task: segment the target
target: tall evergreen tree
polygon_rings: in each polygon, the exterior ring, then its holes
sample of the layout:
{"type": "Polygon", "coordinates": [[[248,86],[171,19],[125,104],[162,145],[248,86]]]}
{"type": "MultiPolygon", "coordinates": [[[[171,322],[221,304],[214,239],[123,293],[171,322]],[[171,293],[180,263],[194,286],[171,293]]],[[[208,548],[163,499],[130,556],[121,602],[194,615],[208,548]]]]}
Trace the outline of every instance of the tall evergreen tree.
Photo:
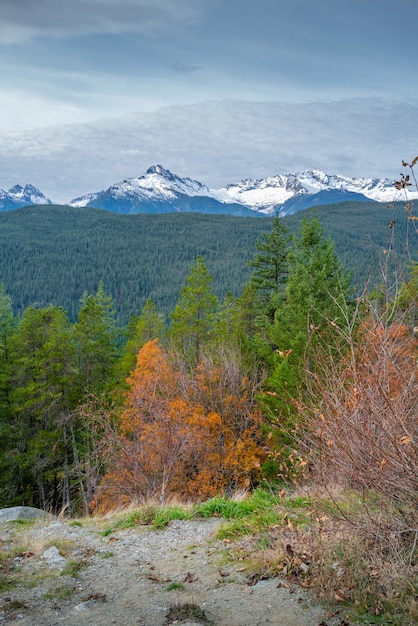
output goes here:
{"type": "Polygon", "coordinates": [[[106,294],[102,283],[100,282],[96,295],[84,294],[81,300],[81,306],[77,322],[74,326],[73,338],[75,342],[78,361],[78,379],[81,393],[86,392],[98,392],[103,390],[109,381],[113,366],[118,355],[117,333],[112,298],[106,294]]]}
{"type": "Polygon", "coordinates": [[[11,394],[13,387],[13,380],[15,369],[16,354],[15,349],[15,338],[17,330],[17,321],[13,316],[12,301],[3,284],[0,283],[0,507],[9,503],[9,496],[13,483],[13,462],[10,452],[16,444],[12,426],[12,419],[11,394]]]}
{"type": "Polygon", "coordinates": [[[297,405],[304,388],[304,376],[306,368],[315,369],[315,347],[320,343],[330,346],[335,335],[334,326],[346,324],[347,301],[349,294],[350,278],[343,268],[335,252],[333,243],[329,238],[325,238],[323,230],[318,219],[314,217],[302,220],[298,235],[294,238],[294,247],[288,254],[289,272],[283,302],[276,312],[275,319],[270,331],[270,342],[274,347],[272,371],[265,385],[266,393],[263,397],[263,403],[273,420],[279,424],[280,432],[285,434],[285,441],[294,426],[298,415],[297,405]]]}
{"type": "Polygon", "coordinates": [[[13,337],[16,331],[16,321],[14,317],[11,298],[6,291],[4,285],[0,282],[0,411],[3,415],[8,403],[8,397],[10,390],[10,380],[12,369],[12,345],[13,337]]]}
{"type": "Polygon", "coordinates": [[[218,299],[211,289],[212,279],[201,257],[197,257],[196,263],[192,266],[190,274],[187,279],[187,285],[182,288],[179,299],[175,308],[171,315],[171,327],[169,331],[169,335],[193,364],[199,363],[203,347],[209,343],[213,337],[215,326],[215,315],[218,308],[218,299]]]}
{"type": "Polygon", "coordinates": [[[39,309],[30,306],[23,315],[16,340],[16,357],[14,387],[10,397],[12,413],[10,424],[14,444],[13,449],[9,450],[11,462],[9,473],[13,476],[10,486],[9,499],[29,503],[42,508],[52,507],[57,510],[69,503],[68,451],[65,434],[65,421],[76,399],[73,394],[74,356],[69,320],[61,308],[51,307],[39,309]]]}
{"type": "Polygon", "coordinates": [[[274,321],[274,315],[283,294],[288,274],[288,259],[289,243],[291,239],[288,228],[283,223],[282,219],[276,214],[273,220],[273,224],[270,233],[264,233],[256,243],[256,252],[253,258],[250,262],[250,266],[254,268],[251,276],[250,281],[256,291],[259,308],[262,315],[265,315],[270,323],[274,321]]]}
{"type": "Polygon", "coordinates": [[[164,316],[158,309],[154,302],[149,298],[142,310],[140,315],[136,320],[134,329],[125,346],[123,354],[116,367],[118,378],[125,380],[128,375],[135,369],[137,354],[147,342],[157,339],[162,339],[165,333],[165,321],[164,316]]]}

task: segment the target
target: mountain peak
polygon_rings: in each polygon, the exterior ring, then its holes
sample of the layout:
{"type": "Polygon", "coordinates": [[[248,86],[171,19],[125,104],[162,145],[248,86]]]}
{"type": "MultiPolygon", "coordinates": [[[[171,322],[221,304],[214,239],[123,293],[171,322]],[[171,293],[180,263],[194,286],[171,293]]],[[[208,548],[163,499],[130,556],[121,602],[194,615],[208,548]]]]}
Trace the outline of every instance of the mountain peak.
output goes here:
{"type": "Polygon", "coordinates": [[[170,179],[168,180],[175,178],[174,176],[169,170],[158,164],[150,166],[146,171],[146,174],[151,174],[149,175],[156,174],[162,176],[165,178],[170,179]]]}
{"type": "Polygon", "coordinates": [[[51,201],[44,196],[39,189],[27,183],[24,188],[19,183],[10,188],[8,192],[3,191],[1,195],[2,199],[0,210],[7,210],[14,209],[29,205],[44,204],[51,204],[51,201]]]}
{"type": "MultiPolygon", "coordinates": [[[[210,189],[201,182],[187,177],[182,178],[159,164],[154,164],[138,177],[123,180],[104,190],[88,194],[73,200],[68,204],[75,206],[89,206],[124,213],[159,213],[191,211],[237,215],[268,216],[277,213],[282,216],[290,214],[311,206],[340,202],[344,200],[390,202],[404,199],[403,194],[395,189],[391,180],[387,179],[349,177],[338,174],[329,174],[319,169],[305,170],[299,172],[278,174],[260,179],[246,179],[219,189],[210,189]]],[[[28,184],[23,187],[17,184],[8,191],[0,190],[0,210],[11,210],[22,206],[52,203],[35,187],[28,184]]],[[[418,191],[408,192],[408,198],[414,199],[418,197],[418,191]]]]}

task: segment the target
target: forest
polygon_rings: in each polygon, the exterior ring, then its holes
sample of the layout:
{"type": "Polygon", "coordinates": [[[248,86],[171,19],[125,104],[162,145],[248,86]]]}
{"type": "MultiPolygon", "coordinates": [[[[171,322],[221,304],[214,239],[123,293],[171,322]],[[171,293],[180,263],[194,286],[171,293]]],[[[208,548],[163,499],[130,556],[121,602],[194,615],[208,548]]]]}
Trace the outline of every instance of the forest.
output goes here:
{"type": "MultiPolygon", "coordinates": [[[[244,218],[227,216],[182,213],[167,215],[119,215],[102,210],[46,205],[0,213],[0,278],[12,299],[15,313],[20,314],[29,306],[62,306],[73,323],[77,318],[80,300],[84,292],[95,293],[100,281],[112,297],[118,323],[125,326],[132,315],[138,315],[149,297],[167,317],[173,308],[192,264],[199,255],[203,258],[213,279],[213,290],[222,300],[229,291],[234,297],[240,294],[250,275],[249,261],[252,257],[256,240],[271,227],[271,218],[244,218]]],[[[348,203],[315,208],[315,214],[334,243],[338,255],[345,268],[352,273],[353,285],[361,289],[367,280],[374,285],[380,281],[379,259],[381,250],[393,245],[393,235],[396,235],[396,251],[399,258],[391,267],[392,271],[409,257],[405,249],[407,221],[403,219],[404,207],[401,202],[390,207],[376,203],[348,203]],[[394,219],[398,225],[395,231],[388,228],[394,219]]],[[[313,212],[304,211],[282,219],[294,234],[301,220],[313,212]]]]}
{"type": "MultiPolygon", "coordinates": [[[[360,537],[365,547],[376,546],[394,560],[402,553],[403,575],[416,576],[418,530],[417,328],[418,268],[416,260],[416,220],[410,207],[391,207],[378,237],[375,232],[379,208],[372,205],[354,207],[368,214],[370,240],[357,232],[359,225],[353,206],[349,212],[351,222],[327,207],[327,227],[340,237],[340,250],[357,254],[359,248],[376,249],[378,280],[363,274],[363,285],[354,282],[316,210],[290,219],[252,220],[214,216],[138,216],[127,231],[120,216],[106,216],[90,210],[88,236],[80,236],[79,223],[88,214],[62,208],[61,264],[72,268],[77,248],[66,246],[72,224],[84,263],[89,246],[97,252],[94,240],[107,242],[105,230],[124,230],[111,254],[102,249],[101,272],[90,277],[96,288],[84,291],[73,314],[57,303],[35,303],[17,310],[6,279],[0,290],[0,506],[30,505],[71,516],[103,514],[118,507],[154,500],[164,505],[174,497],[190,503],[265,486],[276,491],[309,484],[360,495],[364,516],[355,522],[368,528],[360,537]],[[163,236],[167,266],[155,255],[149,280],[171,281],[178,290],[174,305],[168,295],[163,311],[151,288],[139,313],[118,316],[113,295],[105,288],[118,263],[129,276],[133,256],[147,255],[163,236]],[[184,260],[189,273],[183,278],[177,249],[173,252],[173,222],[184,235],[184,260]],[[216,291],[206,261],[209,242],[212,250],[211,262],[222,255],[224,264],[215,268],[223,280],[216,291]],[[138,234],[136,228],[148,228],[147,247],[133,243],[138,234]],[[189,234],[199,224],[199,238],[189,234]],[[153,228],[159,235],[152,241],[153,228]]],[[[47,255],[48,240],[57,246],[56,222],[42,206],[29,227],[29,209],[25,209],[26,229],[41,242],[35,251],[29,238],[12,236],[20,217],[9,213],[2,223],[6,245],[2,267],[20,255],[19,245],[26,246],[26,264],[31,254],[47,255]]],[[[120,279],[119,298],[134,303],[129,284],[120,279]]],[[[145,272],[134,271],[137,283],[145,283],[145,272]]],[[[84,264],[84,275],[88,275],[92,267],[84,264]]],[[[68,271],[66,281],[77,274],[68,271]]]]}

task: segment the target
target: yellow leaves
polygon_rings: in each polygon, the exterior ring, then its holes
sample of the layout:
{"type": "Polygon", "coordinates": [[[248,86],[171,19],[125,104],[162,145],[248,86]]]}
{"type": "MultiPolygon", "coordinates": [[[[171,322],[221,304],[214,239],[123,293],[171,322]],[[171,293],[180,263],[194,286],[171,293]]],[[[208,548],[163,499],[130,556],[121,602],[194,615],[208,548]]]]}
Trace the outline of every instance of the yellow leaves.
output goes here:
{"type": "Polygon", "coordinates": [[[249,388],[251,383],[247,378],[241,377],[233,362],[228,370],[224,365],[215,367],[210,361],[203,362],[192,375],[174,366],[172,357],[155,340],[147,343],[138,353],[136,369],[127,380],[130,386],[125,398],[125,407],[121,416],[119,440],[113,462],[100,487],[102,493],[96,497],[95,506],[102,511],[133,499],[149,496],[158,497],[162,500],[172,494],[188,497],[210,497],[232,485],[236,488],[248,488],[252,480],[257,478],[261,471],[262,450],[257,442],[261,439],[260,429],[261,415],[255,408],[249,388]]]}
{"type": "Polygon", "coordinates": [[[400,445],[405,445],[411,443],[413,441],[412,437],[408,436],[404,436],[399,440],[400,445]]]}
{"type": "Polygon", "coordinates": [[[277,349],[276,352],[280,357],[280,358],[287,359],[293,351],[294,350],[290,349],[283,351],[277,349]]]}

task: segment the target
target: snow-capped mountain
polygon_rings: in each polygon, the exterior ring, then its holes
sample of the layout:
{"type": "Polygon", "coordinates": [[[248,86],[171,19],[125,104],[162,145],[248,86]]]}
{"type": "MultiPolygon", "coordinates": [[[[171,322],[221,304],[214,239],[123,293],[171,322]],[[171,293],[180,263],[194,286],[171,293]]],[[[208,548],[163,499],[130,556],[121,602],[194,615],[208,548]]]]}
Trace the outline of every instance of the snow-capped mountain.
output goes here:
{"type": "MultiPolygon", "coordinates": [[[[194,211],[237,215],[268,216],[277,212],[280,216],[288,215],[309,207],[345,201],[366,201],[391,202],[404,199],[403,193],[396,190],[391,179],[363,178],[355,178],[338,175],[330,175],[318,170],[308,170],[292,174],[284,174],[257,180],[248,179],[219,189],[211,189],[200,182],[189,178],[181,178],[158,164],[149,168],[143,175],[120,182],[106,190],[77,198],[69,203],[73,206],[87,206],[105,209],[122,213],[165,213],[179,211],[194,211]]],[[[418,192],[409,194],[409,198],[418,197],[418,192]]]]}
{"type": "Polygon", "coordinates": [[[47,199],[37,188],[29,184],[28,184],[23,187],[19,185],[15,185],[7,191],[0,189],[0,211],[5,211],[19,208],[24,206],[42,204],[51,204],[51,200],[47,199]]]}
{"type": "Polygon", "coordinates": [[[206,186],[199,182],[190,178],[181,178],[160,165],[153,165],[144,174],[136,178],[132,178],[113,185],[106,190],[74,199],[68,204],[78,207],[88,206],[105,209],[115,212],[128,214],[141,213],[197,212],[212,213],[228,213],[234,215],[252,215],[253,211],[240,203],[235,203],[232,198],[228,203],[228,208],[222,201],[218,201],[206,186]]]}
{"type": "Polygon", "coordinates": [[[395,190],[393,183],[390,179],[380,179],[352,178],[339,175],[329,175],[319,170],[308,170],[293,174],[284,174],[257,180],[245,180],[213,192],[213,196],[224,202],[238,202],[265,214],[270,214],[276,211],[283,215],[294,213],[298,210],[319,204],[317,201],[311,202],[318,194],[324,200],[323,204],[347,200],[387,202],[404,199],[403,195],[395,190]],[[301,203],[301,196],[306,202],[301,203]]]}
{"type": "MultiPolygon", "coordinates": [[[[153,165],[142,175],[119,182],[105,190],[88,194],[72,200],[69,204],[75,207],[93,207],[123,214],[148,213],[195,212],[258,217],[269,216],[277,212],[281,216],[289,215],[310,207],[349,201],[357,202],[366,201],[389,202],[405,200],[404,192],[396,190],[392,180],[388,179],[346,177],[342,175],[329,175],[319,170],[308,170],[291,174],[282,174],[262,179],[249,179],[217,189],[211,189],[197,180],[179,177],[160,165],[153,165]]],[[[15,185],[8,191],[0,190],[0,212],[31,205],[52,203],[36,187],[15,185]]],[[[418,199],[418,191],[408,192],[408,199],[418,199]]]]}

